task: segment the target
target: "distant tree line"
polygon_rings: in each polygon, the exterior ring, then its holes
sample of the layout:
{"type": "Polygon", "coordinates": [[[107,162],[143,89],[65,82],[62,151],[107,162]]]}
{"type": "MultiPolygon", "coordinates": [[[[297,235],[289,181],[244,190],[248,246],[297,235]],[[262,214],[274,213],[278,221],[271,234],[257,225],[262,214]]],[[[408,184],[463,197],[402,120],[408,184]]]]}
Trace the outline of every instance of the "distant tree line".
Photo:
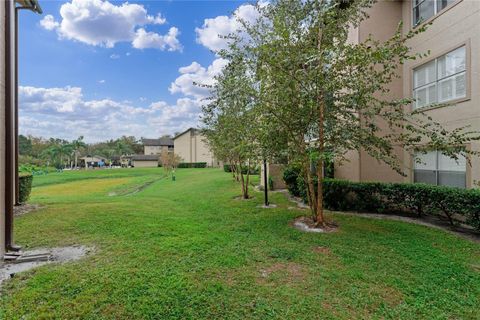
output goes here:
{"type": "Polygon", "coordinates": [[[45,138],[32,136],[19,135],[19,161],[20,165],[24,165],[47,166],[59,168],[74,168],[80,166],[79,158],[85,156],[101,156],[110,159],[117,156],[143,153],[143,145],[141,140],[133,136],[123,136],[119,138],[95,143],[85,143],[83,135],[72,141],[55,138],[45,138]]]}

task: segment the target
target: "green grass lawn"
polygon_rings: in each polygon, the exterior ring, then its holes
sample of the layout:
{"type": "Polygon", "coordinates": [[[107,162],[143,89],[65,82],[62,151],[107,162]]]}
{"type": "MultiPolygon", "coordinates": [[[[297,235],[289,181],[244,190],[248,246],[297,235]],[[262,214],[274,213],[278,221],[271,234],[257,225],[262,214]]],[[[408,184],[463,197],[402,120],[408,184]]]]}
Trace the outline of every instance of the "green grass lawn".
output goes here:
{"type": "Polygon", "coordinates": [[[44,205],[41,210],[17,218],[15,228],[17,242],[27,248],[80,244],[96,247],[95,253],[82,260],[62,265],[51,264],[19,275],[3,285],[0,317],[7,319],[300,319],[357,319],[361,318],[420,319],[480,319],[480,246],[442,231],[402,222],[329,214],[340,226],[339,232],[327,234],[309,234],[298,231],[289,226],[289,221],[305,212],[290,209],[284,194],[272,194],[272,201],[280,207],[268,210],[257,208],[263,195],[255,192],[252,200],[234,200],[241,188],[231,180],[231,176],[218,169],[178,169],[176,182],[161,178],[164,170],[157,168],[71,172],[35,177],[31,202],[44,205]],[[145,184],[149,186],[138,192],[129,192],[145,184]]]}

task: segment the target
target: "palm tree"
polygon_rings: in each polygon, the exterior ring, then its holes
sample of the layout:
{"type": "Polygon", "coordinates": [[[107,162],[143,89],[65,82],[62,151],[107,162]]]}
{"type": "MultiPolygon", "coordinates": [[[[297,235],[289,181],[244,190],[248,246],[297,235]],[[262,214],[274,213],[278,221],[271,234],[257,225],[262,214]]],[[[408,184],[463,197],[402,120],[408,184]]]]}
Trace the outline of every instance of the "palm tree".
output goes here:
{"type": "Polygon", "coordinates": [[[63,169],[65,164],[64,161],[64,157],[67,156],[67,157],[72,153],[73,147],[73,146],[67,143],[59,143],[61,144],[56,144],[52,146],[48,149],[46,150],[49,150],[49,153],[54,159],[57,158],[59,166],[63,169]]]}
{"type": "Polygon", "coordinates": [[[50,160],[52,164],[55,164],[58,153],[57,153],[58,151],[55,145],[54,145],[42,151],[42,156],[46,157],[48,159],[47,162],[47,166],[50,166],[50,160]]]}
{"type": "Polygon", "coordinates": [[[77,139],[72,141],[71,146],[72,144],[75,160],[75,168],[77,168],[78,160],[78,156],[80,152],[80,148],[81,149],[86,147],[86,145],[83,141],[84,136],[81,136],[77,139]]]}

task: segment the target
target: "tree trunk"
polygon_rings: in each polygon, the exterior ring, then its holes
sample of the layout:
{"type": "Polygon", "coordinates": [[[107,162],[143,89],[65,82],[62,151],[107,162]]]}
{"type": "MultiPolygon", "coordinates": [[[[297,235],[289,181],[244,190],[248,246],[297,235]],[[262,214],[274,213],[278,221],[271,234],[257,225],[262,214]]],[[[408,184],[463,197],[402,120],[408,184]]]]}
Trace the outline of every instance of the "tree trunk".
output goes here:
{"type": "Polygon", "coordinates": [[[245,183],[243,173],[241,172],[242,170],[240,169],[241,181],[242,191],[242,195],[243,199],[248,199],[248,197],[246,193],[245,187],[245,183]]]}
{"type": "Polygon", "coordinates": [[[77,169],[78,165],[77,166],[78,156],[77,151],[75,151],[75,169],[77,169]]]}
{"type": "Polygon", "coordinates": [[[318,149],[320,158],[317,163],[317,191],[316,196],[317,204],[316,208],[317,210],[315,219],[317,226],[325,226],[324,212],[323,207],[323,182],[324,160],[324,152],[325,154],[324,145],[324,129],[323,125],[324,121],[324,99],[320,96],[316,99],[318,99],[319,116],[319,120],[318,124],[319,126],[319,130],[318,149]]]}
{"type": "Polygon", "coordinates": [[[241,177],[241,166],[240,164],[236,164],[234,165],[235,171],[235,178],[237,182],[239,182],[241,177]]]}
{"type": "MultiPolygon", "coordinates": [[[[317,93],[317,100],[319,116],[318,121],[318,142],[319,160],[317,164],[317,192],[316,196],[317,202],[316,225],[320,227],[324,227],[325,223],[323,205],[323,178],[324,156],[324,122],[325,102],[322,90],[317,93]]],[[[319,24],[318,41],[319,66],[318,67],[320,71],[323,67],[323,63],[321,58],[322,42],[323,33],[322,32],[322,26],[319,24]]]]}
{"type": "Polygon", "coordinates": [[[312,215],[313,220],[316,221],[317,213],[317,204],[315,191],[312,176],[310,170],[309,160],[304,160],[306,161],[304,165],[305,175],[305,181],[307,185],[307,200],[308,200],[312,215]]]}
{"type": "Polygon", "coordinates": [[[249,182],[250,166],[250,161],[248,161],[247,166],[248,164],[246,176],[245,193],[245,197],[243,198],[248,199],[249,197],[249,192],[248,190],[249,186],[249,182]]]}

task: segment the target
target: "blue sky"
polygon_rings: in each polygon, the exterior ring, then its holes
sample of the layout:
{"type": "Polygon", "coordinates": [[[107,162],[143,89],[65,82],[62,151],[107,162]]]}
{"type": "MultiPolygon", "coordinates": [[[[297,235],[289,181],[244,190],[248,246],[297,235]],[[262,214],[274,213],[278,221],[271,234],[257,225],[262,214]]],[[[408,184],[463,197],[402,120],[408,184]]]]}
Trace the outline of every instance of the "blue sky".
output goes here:
{"type": "Polygon", "coordinates": [[[41,5],[44,12],[42,16],[22,10],[20,18],[19,63],[20,99],[20,133],[47,137],[51,136],[70,139],[83,134],[87,141],[98,141],[123,135],[154,137],[183,130],[187,127],[197,125],[201,106],[208,93],[192,85],[194,80],[211,84],[212,77],[220,71],[225,62],[210,51],[221,48],[224,44],[218,35],[234,31],[239,25],[231,15],[235,10],[241,18],[250,19],[254,16],[253,7],[240,1],[118,1],[92,0],[43,1],[41,5]]]}

